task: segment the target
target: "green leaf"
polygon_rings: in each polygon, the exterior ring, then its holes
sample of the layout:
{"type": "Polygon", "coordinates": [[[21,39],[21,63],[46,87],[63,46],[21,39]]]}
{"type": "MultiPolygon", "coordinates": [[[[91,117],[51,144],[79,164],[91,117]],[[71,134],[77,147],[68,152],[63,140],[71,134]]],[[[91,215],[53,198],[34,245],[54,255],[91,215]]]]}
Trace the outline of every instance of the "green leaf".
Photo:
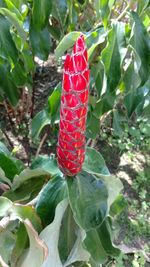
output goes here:
{"type": "Polygon", "coordinates": [[[51,116],[52,122],[53,123],[58,122],[59,120],[59,112],[60,106],[61,92],[62,88],[60,87],[62,87],[60,83],[56,86],[56,87],[52,93],[49,97],[48,100],[48,104],[51,116]]]}
{"type": "Polygon", "coordinates": [[[66,261],[75,243],[77,236],[76,234],[78,226],[77,226],[73,217],[73,214],[71,209],[70,206],[68,206],[64,214],[61,224],[59,239],[58,245],[59,253],[60,258],[62,263],[64,264],[66,261]]]}
{"type": "Polygon", "coordinates": [[[20,21],[16,15],[17,14],[15,14],[9,10],[5,8],[0,8],[0,14],[1,14],[6,17],[7,17],[7,18],[11,25],[14,25],[18,32],[23,42],[25,42],[27,38],[27,36],[23,28],[23,24],[22,21],[20,21]]]}
{"type": "Polygon", "coordinates": [[[124,121],[125,119],[122,115],[118,110],[114,110],[113,113],[113,124],[114,134],[118,136],[122,136],[123,132],[122,123],[123,119],[124,121]]]}
{"type": "Polygon", "coordinates": [[[100,264],[104,263],[107,259],[107,254],[105,250],[102,245],[101,241],[101,237],[100,239],[97,228],[91,230],[86,233],[86,237],[84,241],[85,248],[88,250],[91,255],[92,258],[96,264],[100,264]]]}
{"type": "Polygon", "coordinates": [[[103,95],[105,93],[106,89],[106,79],[104,71],[104,66],[101,60],[99,60],[97,64],[96,62],[92,67],[90,72],[91,80],[91,81],[96,84],[95,85],[97,92],[97,99],[99,100],[102,94],[103,95]]]}
{"type": "Polygon", "coordinates": [[[48,224],[51,223],[54,218],[55,213],[55,209],[58,203],[65,198],[66,198],[67,194],[66,182],[65,179],[57,175],[47,183],[40,193],[36,206],[36,211],[37,213],[40,217],[44,224],[48,224]]]}
{"type": "Polygon", "coordinates": [[[32,225],[36,231],[40,232],[42,228],[41,223],[41,221],[36,212],[33,206],[29,206],[19,205],[18,203],[16,204],[11,203],[13,204],[11,210],[12,215],[13,213],[13,220],[15,217],[20,219],[21,220],[25,221],[27,218],[32,224],[32,225]]]}
{"type": "Polygon", "coordinates": [[[109,0],[95,0],[95,5],[98,19],[99,18],[101,17],[103,22],[104,26],[107,27],[109,15],[110,13],[109,4],[109,0]]]}
{"type": "Polygon", "coordinates": [[[0,217],[5,217],[9,215],[12,221],[18,219],[22,221],[26,220],[24,219],[29,219],[32,224],[37,231],[41,231],[41,223],[40,219],[36,213],[34,208],[31,206],[26,206],[18,204],[18,203],[16,204],[11,201],[5,197],[0,197],[0,205],[1,203],[0,210],[0,217]]]}
{"type": "Polygon", "coordinates": [[[74,216],[75,220],[79,226],[86,230],[89,230],[98,226],[103,222],[107,213],[107,201],[108,195],[106,187],[104,183],[96,178],[95,176],[84,171],[75,176],[77,177],[75,178],[69,178],[67,179],[69,198],[70,203],[74,216]]]}
{"type": "Polygon", "coordinates": [[[55,156],[50,156],[50,157],[45,155],[44,156],[40,156],[33,161],[31,165],[31,169],[38,169],[36,168],[42,169],[42,170],[47,172],[48,173],[52,176],[57,175],[61,175],[62,177],[62,174],[57,165],[57,162],[55,158],[53,157],[55,156]]]}
{"type": "Polygon", "coordinates": [[[9,155],[10,153],[6,146],[4,145],[5,144],[0,141],[0,153],[3,153],[9,155]]]}
{"type": "Polygon", "coordinates": [[[11,73],[11,71],[9,63],[3,60],[3,64],[2,65],[0,61],[0,74],[1,72],[0,79],[0,94],[2,98],[4,97],[8,99],[11,104],[11,105],[16,106],[18,102],[20,95],[19,90],[15,84],[15,83],[12,78],[11,73]]]}
{"type": "Polygon", "coordinates": [[[98,118],[91,112],[88,112],[87,122],[86,133],[87,137],[90,138],[95,139],[98,134],[99,134],[100,130],[100,122],[98,118]]]}
{"type": "Polygon", "coordinates": [[[32,48],[33,54],[38,57],[42,60],[46,60],[50,52],[51,46],[51,40],[49,32],[47,27],[42,28],[42,30],[36,30],[38,29],[34,28],[34,25],[31,24],[30,29],[30,40],[32,48]]]}
{"type": "Polygon", "coordinates": [[[66,51],[71,47],[72,47],[79,36],[80,36],[81,32],[71,32],[66,35],[64,37],[60,42],[55,51],[55,55],[57,60],[59,59],[59,57],[63,56],[65,51],[66,51]]]}
{"type": "Polygon", "coordinates": [[[5,196],[14,201],[22,202],[25,203],[30,200],[37,196],[42,187],[45,182],[45,180],[49,177],[49,173],[43,170],[39,169],[32,170],[28,169],[26,169],[22,172],[21,172],[19,176],[17,174],[15,177],[13,181],[12,188],[4,193],[4,197],[5,196]]]}
{"type": "Polygon", "coordinates": [[[8,8],[8,10],[9,10],[13,13],[15,13],[19,20],[22,21],[23,19],[21,13],[19,11],[12,2],[13,1],[8,0],[4,0],[8,8]]]}
{"type": "Polygon", "coordinates": [[[17,175],[14,177],[13,184],[13,189],[15,189],[19,188],[21,184],[22,184],[28,180],[32,179],[33,178],[35,179],[41,176],[49,176],[49,173],[46,171],[39,168],[35,169],[32,170],[32,169],[27,168],[23,170],[20,174],[21,175],[17,175]]]}
{"type": "Polygon", "coordinates": [[[50,224],[41,232],[40,237],[46,244],[48,248],[49,252],[48,256],[44,263],[43,263],[41,267],[50,267],[48,266],[55,267],[62,267],[62,264],[59,256],[58,245],[59,236],[62,219],[64,215],[66,209],[68,205],[68,200],[66,199],[64,200],[63,200],[58,204],[56,208],[54,221],[50,224]]]}
{"type": "Polygon", "coordinates": [[[5,175],[4,171],[0,168],[0,182],[2,182],[8,184],[11,188],[12,184],[10,181],[5,175]]]}
{"type": "Polygon", "coordinates": [[[8,199],[5,197],[0,197],[0,217],[2,217],[6,216],[7,212],[12,205],[12,202],[8,199]]]}
{"type": "Polygon", "coordinates": [[[138,61],[139,68],[138,69],[141,80],[141,85],[143,85],[149,77],[150,67],[150,52],[149,37],[147,32],[145,28],[137,14],[138,13],[132,12],[131,14],[134,21],[134,23],[132,31],[132,36],[130,42],[130,43],[135,50],[139,57],[138,59],[139,63],[138,61]],[[140,39],[140,43],[139,41],[140,39]]]}
{"type": "Polygon", "coordinates": [[[37,195],[40,191],[45,182],[45,177],[43,176],[39,176],[38,178],[37,176],[36,182],[34,178],[27,181],[23,183],[16,189],[15,190],[11,189],[5,192],[3,195],[7,197],[13,201],[26,204],[29,201],[33,200],[37,195]]]}
{"type": "Polygon", "coordinates": [[[106,48],[102,50],[102,60],[104,64],[107,78],[107,91],[109,91],[113,92],[116,88],[120,80],[121,76],[121,64],[126,52],[125,45],[125,24],[121,22],[117,22],[112,25],[112,29],[109,31],[108,36],[108,40],[106,48]]]}
{"type": "Polygon", "coordinates": [[[83,169],[84,170],[90,173],[94,174],[109,175],[109,171],[107,167],[103,158],[100,153],[95,150],[95,149],[90,147],[86,147],[85,162],[84,160],[83,169]]]}
{"type": "Polygon", "coordinates": [[[107,189],[108,193],[107,206],[108,204],[108,214],[110,209],[110,208],[113,203],[117,198],[120,193],[123,189],[123,185],[119,178],[116,177],[112,175],[108,175],[102,176],[97,174],[97,177],[101,177],[100,178],[104,183],[107,189]]]}
{"type": "Polygon", "coordinates": [[[41,0],[43,1],[37,0],[33,0],[32,15],[32,24],[37,32],[41,32],[39,31],[43,29],[43,28],[47,26],[49,18],[50,12],[51,14],[52,6],[52,1],[46,0],[41,0]]]}
{"type": "Polygon", "coordinates": [[[26,219],[24,222],[29,238],[30,246],[27,250],[22,256],[17,264],[17,266],[15,267],[23,267],[32,266],[41,267],[48,254],[48,251],[46,246],[42,240],[39,237],[37,233],[33,227],[29,220],[26,219]]]}
{"type": "Polygon", "coordinates": [[[8,58],[8,61],[10,57],[15,63],[17,61],[18,53],[18,52],[16,48],[15,44],[10,33],[10,24],[5,17],[1,16],[0,17],[0,43],[1,45],[0,56],[8,58]]]}
{"type": "Polygon", "coordinates": [[[140,104],[142,104],[149,91],[146,85],[142,86],[144,87],[140,87],[135,90],[135,89],[131,92],[126,95],[124,99],[124,104],[127,110],[127,113],[129,117],[131,116],[133,112],[137,109],[140,104]]]}
{"type": "Polygon", "coordinates": [[[150,0],[139,0],[138,2],[137,13],[140,15],[146,8],[150,6],[150,0]]]}
{"type": "Polygon", "coordinates": [[[128,204],[123,195],[119,195],[113,203],[110,208],[110,216],[114,217],[115,216],[119,214],[126,208],[128,204]]]}
{"type": "Polygon", "coordinates": [[[31,126],[31,135],[32,139],[38,140],[36,139],[38,139],[40,134],[42,130],[45,126],[50,124],[51,122],[50,114],[45,110],[41,110],[40,112],[36,114],[34,118],[32,119],[31,126]]]}
{"type": "Polygon", "coordinates": [[[84,241],[85,246],[86,248],[90,253],[92,257],[92,260],[97,264],[104,263],[106,260],[108,256],[116,257],[119,256],[120,252],[120,250],[114,246],[113,242],[112,241],[112,233],[111,226],[109,222],[109,219],[106,219],[102,224],[101,226],[95,229],[93,229],[87,232],[86,238],[84,241]]]}
{"type": "Polygon", "coordinates": [[[5,173],[6,177],[10,179],[12,181],[15,175],[20,173],[22,171],[23,167],[22,163],[18,160],[17,160],[10,155],[11,156],[9,156],[5,154],[0,152],[0,166],[5,173]]]}
{"type": "Polygon", "coordinates": [[[72,263],[77,262],[88,262],[89,258],[90,258],[90,254],[83,248],[83,240],[84,240],[86,235],[84,230],[78,229],[77,234],[77,238],[75,243],[69,255],[67,260],[64,264],[63,267],[66,267],[71,265],[72,263]]]}
{"type": "Polygon", "coordinates": [[[86,42],[88,50],[88,54],[89,62],[92,60],[92,56],[94,51],[97,46],[105,41],[105,38],[107,33],[105,31],[104,33],[104,28],[102,27],[99,28],[93,31],[88,34],[85,40],[86,40],[86,42]]]}
{"type": "Polygon", "coordinates": [[[15,244],[16,238],[16,237],[13,232],[14,231],[15,231],[16,226],[16,222],[10,222],[10,221],[7,216],[7,218],[3,218],[0,222],[0,226],[2,224],[3,226],[0,232],[0,266],[3,267],[9,267],[10,265],[9,266],[5,264],[9,264],[11,259],[11,255],[15,244]],[[3,223],[2,221],[3,219],[3,223]]]}
{"type": "Polygon", "coordinates": [[[115,92],[107,92],[109,93],[105,93],[100,100],[98,100],[95,106],[95,108],[93,112],[93,114],[97,117],[95,118],[100,118],[102,115],[109,111],[113,109],[114,103],[116,99],[116,97],[115,92]]]}
{"type": "Polygon", "coordinates": [[[24,251],[25,247],[26,249],[27,240],[28,242],[28,237],[26,229],[23,223],[20,223],[19,226],[18,230],[16,234],[16,241],[14,247],[12,251],[11,258],[11,265],[12,267],[16,267],[17,263],[18,260],[24,251]]]}
{"type": "Polygon", "coordinates": [[[67,16],[67,12],[68,8],[67,1],[65,0],[56,0],[53,2],[52,15],[56,18],[54,19],[58,20],[62,31],[63,32],[67,16]]]}

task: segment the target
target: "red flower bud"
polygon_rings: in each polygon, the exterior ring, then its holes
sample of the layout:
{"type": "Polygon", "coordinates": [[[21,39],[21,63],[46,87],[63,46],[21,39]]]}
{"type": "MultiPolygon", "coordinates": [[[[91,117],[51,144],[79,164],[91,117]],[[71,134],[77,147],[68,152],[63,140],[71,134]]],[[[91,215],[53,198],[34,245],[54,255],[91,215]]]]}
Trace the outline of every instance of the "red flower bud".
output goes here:
{"type": "Polygon", "coordinates": [[[63,87],[61,99],[59,134],[58,140],[57,151],[57,158],[58,164],[60,168],[64,174],[69,176],[73,176],[80,172],[84,161],[85,153],[85,136],[86,122],[88,102],[89,88],[89,72],[87,56],[87,50],[84,39],[82,34],[77,40],[74,46],[73,51],[71,55],[67,54],[64,65],[63,83],[63,87]]]}

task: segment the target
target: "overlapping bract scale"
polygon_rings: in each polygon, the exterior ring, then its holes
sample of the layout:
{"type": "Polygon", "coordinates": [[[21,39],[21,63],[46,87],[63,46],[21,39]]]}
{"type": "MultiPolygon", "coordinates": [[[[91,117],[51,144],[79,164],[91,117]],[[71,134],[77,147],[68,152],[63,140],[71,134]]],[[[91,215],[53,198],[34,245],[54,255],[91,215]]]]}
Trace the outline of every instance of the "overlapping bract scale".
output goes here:
{"type": "Polygon", "coordinates": [[[80,172],[84,161],[85,153],[85,137],[86,121],[88,101],[89,89],[89,71],[87,55],[87,50],[84,39],[82,34],[77,40],[73,48],[73,51],[71,55],[67,54],[64,65],[63,83],[63,87],[61,100],[59,134],[58,138],[57,153],[57,158],[58,164],[63,173],[68,176],[73,176],[80,172]]]}

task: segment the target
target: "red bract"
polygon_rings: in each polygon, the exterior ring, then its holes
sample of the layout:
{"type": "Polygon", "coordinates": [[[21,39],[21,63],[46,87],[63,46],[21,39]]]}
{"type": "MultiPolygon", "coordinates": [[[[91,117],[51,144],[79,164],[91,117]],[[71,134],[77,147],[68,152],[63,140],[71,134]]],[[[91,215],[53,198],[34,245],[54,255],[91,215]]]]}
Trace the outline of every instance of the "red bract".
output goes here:
{"type": "Polygon", "coordinates": [[[57,149],[57,158],[58,164],[63,173],[68,176],[73,176],[80,172],[84,161],[85,153],[85,137],[86,121],[88,101],[89,89],[89,72],[87,56],[87,50],[84,39],[82,34],[77,40],[74,46],[73,50],[72,55],[67,54],[64,66],[63,83],[63,87],[61,100],[59,133],[57,149]]]}

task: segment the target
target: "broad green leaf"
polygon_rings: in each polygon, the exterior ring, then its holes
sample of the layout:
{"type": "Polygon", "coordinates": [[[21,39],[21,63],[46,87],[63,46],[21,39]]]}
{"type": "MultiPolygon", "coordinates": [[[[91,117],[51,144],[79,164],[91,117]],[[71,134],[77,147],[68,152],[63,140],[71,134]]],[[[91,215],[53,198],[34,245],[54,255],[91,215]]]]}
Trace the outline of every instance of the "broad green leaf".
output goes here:
{"type": "Polygon", "coordinates": [[[89,63],[92,59],[92,56],[94,51],[97,46],[105,41],[105,38],[107,34],[108,33],[104,32],[104,28],[102,27],[99,28],[91,32],[87,35],[85,41],[86,39],[87,49],[88,47],[88,51],[89,63]]]}
{"type": "Polygon", "coordinates": [[[22,21],[21,21],[17,18],[16,14],[13,13],[9,10],[5,8],[0,8],[0,14],[1,14],[6,17],[7,17],[7,18],[11,25],[14,25],[18,32],[23,42],[25,42],[27,38],[27,36],[23,28],[23,24],[22,21]]]}
{"type": "Polygon", "coordinates": [[[36,206],[36,211],[37,213],[40,217],[44,224],[45,225],[46,225],[52,222],[54,218],[55,212],[55,211],[57,204],[65,198],[67,197],[67,192],[66,183],[65,179],[58,175],[57,175],[47,183],[40,193],[36,206]]]}
{"type": "Polygon", "coordinates": [[[3,195],[7,197],[13,201],[16,201],[25,203],[30,200],[37,196],[37,195],[41,189],[44,184],[46,179],[49,178],[49,173],[39,168],[39,169],[32,170],[27,168],[18,175],[15,176],[14,179],[12,186],[12,188],[4,193],[3,195]]]}
{"type": "Polygon", "coordinates": [[[41,110],[40,112],[36,114],[34,118],[32,119],[31,126],[31,135],[32,139],[38,139],[39,136],[41,132],[44,127],[45,126],[50,124],[51,122],[50,114],[45,110],[41,110]]]}
{"type": "Polygon", "coordinates": [[[17,87],[21,87],[25,85],[27,81],[27,74],[25,68],[24,70],[24,66],[22,62],[21,61],[17,63],[16,63],[11,73],[12,74],[12,78],[14,82],[15,80],[15,84],[17,87]]]}
{"type": "Polygon", "coordinates": [[[118,110],[114,110],[113,113],[113,127],[115,135],[120,136],[122,136],[123,132],[122,123],[122,121],[126,120],[125,119],[122,115],[118,110]]]}
{"type": "MultiPolygon", "coordinates": [[[[7,216],[7,219],[5,218],[3,218],[3,223],[5,219],[9,221],[8,222],[3,224],[3,226],[0,232],[0,266],[4,267],[8,267],[9,266],[5,264],[9,264],[11,259],[11,255],[15,244],[16,238],[16,237],[13,232],[15,231],[16,226],[16,222],[10,222],[8,218],[7,216]]],[[[1,225],[1,220],[0,223],[1,225]]]]}
{"type": "Polygon", "coordinates": [[[138,69],[141,80],[141,85],[143,85],[149,77],[150,67],[150,52],[149,37],[147,32],[145,28],[137,14],[138,13],[132,12],[131,14],[134,21],[134,23],[132,31],[132,36],[130,42],[130,43],[135,50],[139,57],[140,61],[138,64],[139,65],[139,69],[138,69]]]}
{"type": "Polygon", "coordinates": [[[107,27],[109,15],[110,13],[109,4],[109,0],[95,0],[95,5],[98,19],[99,18],[101,17],[103,22],[104,26],[107,27]]]}
{"type": "Polygon", "coordinates": [[[68,206],[64,214],[61,224],[59,239],[58,245],[59,253],[60,258],[62,263],[64,264],[66,261],[74,245],[77,238],[77,233],[78,227],[74,220],[72,211],[69,205],[68,206]]]}
{"type": "Polygon", "coordinates": [[[123,80],[125,87],[125,92],[128,93],[132,93],[137,88],[140,86],[141,80],[138,70],[138,67],[136,62],[131,62],[128,67],[124,74],[123,80]]]}
{"type": "Polygon", "coordinates": [[[65,51],[66,51],[71,47],[72,47],[79,36],[80,36],[81,32],[71,32],[66,35],[64,37],[60,42],[55,51],[55,55],[58,61],[59,57],[63,56],[65,51]]]}
{"type": "Polygon", "coordinates": [[[106,87],[106,76],[104,72],[104,66],[101,60],[99,60],[97,64],[96,62],[91,69],[90,74],[91,78],[91,82],[94,83],[95,83],[95,85],[97,92],[97,100],[99,100],[102,94],[103,95],[105,93],[107,88],[106,87]]]}
{"type": "Polygon", "coordinates": [[[46,0],[33,0],[32,17],[32,24],[37,32],[40,32],[43,28],[47,26],[49,18],[50,12],[51,14],[52,6],[52,1],[46,0]]]}
{"type": "Polygon", "coordinates": [[[4,170],[3,172],[2,168],[0,168],[0,182],[2,182],[8,184],[11,188],[12,184],[10,181],[5,175],[4,170]]]}
{"type": "Polygon", "coordinates": [[[123,189],[123,185],[119,178],[116,177],[112,175],[108,175],[102,176],[97,175],[97,177],[101,177],[99,178],[104,182],[108,192],[108,197],[107,201],[108,207],[108,214],[110,209],[110,208],[113,203],[117,198],[120,193],[123,189]]]}
{"type": "Polygon", "coordinates": [[[62,176],[62,174],[57,165],[57,162],[55,158],[53,157],[55,156],[48,156],[44,155],[42,156],[42,155],[40,156],[33,161],[31,165],[31,169],[35,169],[39,168],[45,171],[51,175],[51,176],[58,175],[62,176]]]}
{"type": "Polygon", "coordinates": [[[32,224],[37,231],[40,231],[41,229],[41,223],[40,219],[36,213],[34,208],[31,206],[26,206],[18,204],[18,203],[16,204],[9,200],[8,198],[4,197],[0,197],[0,217],[6,217],[9,213],[11,220],[14,220],[18,219],[22,221],[24,221],[26,218],[29,219],[32,224]]]}
{"type": "Polygon", "coordinates": [[[49,251],[48,256],[44,263],[43,263],[41,267],[50,267],[48,266],[55,267],[62,267],[62,264],[59,256],[58,245],[59,236],[62,219],[64,215],[66,209],[68,205],[68,200],[66,199],[64,200],[63,200],[57,205],[55,213],[55,217],[52,223],[50,224],[41,232],[40,237],[45,242],[47,246],[49,251]]]}
{"type": "Polygon", "coordinates": [[[11,69],[9,63],[3,60],[2,65],[0,61],[0,71],[1,75],[0,76],[0,95],[2,98],[7,97],[12,106],[16,106],[20,97],[20,93],[19,90],[15,84],[15,81],[13,81],[11,73],[11,69]]]}
{"type": "Polygon", "coordinates": [[[5,173],[6,177],[10,179],[10,181],[12,181],[15,175],[19,174],[22,171],[23,167],[22,163],[18,160],[17,160],[10,155],[5,154],[0,152],[0,168],[2,168],[2,169],[5,173]]]}
{"type": "Polygon", "coordinates": [[[22,21],[23,19],[21,14],[17,8],[15,6],[12,1],[8,0],[4,0],[8,8],[11,12],[15,13],[19,20],[22,21]]]}
{"type": "Polygon", "coordinates": [[[101,100],[98,100],[95,106],[95,108],[93,112],[94,116],[98,119],[99,118],[104,114],[109,111],[113,109],[114,103],[116,99],[116,96],[115,91],[113,92],[108,92],[107,94],[107,92],[102,96],[103,97],[99,99],[101,100]]]}
{"type": "Polygon", "coordinates": [[[139,16],[146,8],[150,6],[150,0],[138,0],[137,14],[138,12],[139,16]]]}
{"type": "Polygon", "coordinates": [[[0,56],[5,57],[10,61],[16,62],[17,60],[18,55],[18,51],[17,50],[14,42],[10,33],[10,24],[5,17],[1,16],[0,17],[0,43],[1,45],[0,56]]]}
{"type": "Polygon", "coordinates": [[[95,139],[98,134],[99,134],[100,130],[100,123],[99,118],[96,117],[93,113],[89,111],[88,114],[87,121],[86,134],[88,138],[90,138],[95,139]]]}
{"type": "Polygon", "coordinates": [[[77,238],[75,243],[69,255],[67,260],[64,264],[63,267],[66,267],[71,265],[72,263],[77,262],[88,262],[88,261],[90,257],[90,256],[89,252],[84,249],[83,246],[83,240],[84,240],[86,235],[84,231],[80,229],[78,229],[77,234],[77,238]]]}
{"type": "Polygon", "coordinates": [[[67,12],[68,8],[67,4],[67,0],[55,0],[53,3],[52,11],[52,15],[56,18],[55,19],[59,21],[61,30],[63,33],[64,29],[64,28],[67,16],[67,12]]]}
{"type": "Polygon", "coordinates": [[[96,264],[104,263],[107,259],[107,254],[105,250],[102,245],[100,236],[99,236],[97,228],[91,230],[86,233],[86,237],[84,241],[85,248],[89,251],[93,260],[96,264]]]}
{"type": "Polygon", "coordinates": [[[51,38],[48,29],[48,27],[45,27],[40,30],[37,30],[31,22],[30,31],[30,40],[32,48],[33,54],[43,60],[46,60],[50,52],[51,46],[51,38]]]}
{"type": "Polygon", "coordinates": [[[26,229],[23,223],[20,223],[19,226],[18,231],[16,233],[16,241],[14,247],[12,251],[11,258],[11,265],[12,267],[16,267],[18,259],[19,259],[23,252],[26,247],[28,241],[28,237],[26,229]]]}
{"type": "Polygon", "coordinates": [[[12,202],[8,199],[5,197],[0,197],[0,217],[3,217],[7,215],[7,212],[12,205],[12,202]]]}
{"type": "Polygon", "coordinates": [[[5,144],[0,141],[0,153],[3,153],[9,155],[10,153],[6,146],[4,145],[5,144]]]}
{"type": "Polygon", "coordinates": [[[39,230],[40,232],[42,228],[41,223],[41,221],[34,208],[34,207],[25,205],[27,206],[17,204],[13,204],[11,209],[12,217],[13,218],[19,218],[19,219],[24,221],[24,220],[28,219],[32,224],[35,230],[39,232],[39,230]]]}
{"type": "Polygon", "coordinates": [[[120,80],[121,76],[121,64],[126,52],[125,45],[125,24],[121,22],[117,22],[112,25],[112,29],[109,31],[108,35],[108,39],[106,48],[103,49],[101,57],[105,67],[105,70],[107,78],[107,91],[109,91],[113,92],[116,88],[120,80]]]}
{"type": "Polygon", "coordinates": [[[116,257],[119,256],[120,252],[120,250],[114,246],[113,242],[112,241],[112,233],[111,226],[109,222],[109,219],[105,219],[101,226],[95,229],[89,230],[91,231],[86,232],[86,237],[84,241],[85,246],[86,248],[90,253],[94,262],[97,264],[104,263],[106,260],[108,256],[116,257]]]}
{"type": "Polygon", "coordinates": [[[34,199],[40,191],[42,188],[45,182],[45,176],[38,176],[40,177],[33,178],[22,183],[18,188],[15,189],[14,190],[12,185],[12,189],[6,191],[3,195],[8,198],[14,201],[25,204],[34,199]]]}
{"type": "Polygon", "coordinates": [[[129,117],[131,116],[133,112],[137,109],[140,104],[142,104],[147,95],[149,91],[149,90],[145,84],[143,87],[138,87],[140,88],[135,89],[131,92],[126,95],[124,99],[124,104],[127,110],[127,113],[129,117]]]}
{"type": "Polygon", "coordinates": [[[39,168],[35,169],[31,169],[27,168],[23,170],[20,174],[15,176],[13,182],[13,188],[14,190],[18,188],[22,184],[28,180],[33,178],[35,179],[41,176],[49,176],[49,173],[46,171],[39,168]]]}
{"type": "Polygon", "coordinates": [[[62,87],[60,83],[59,83],[52,93],[49,97],[48,100],[48,104],[51,117],[52,121],[52,123],[58,122],[59,120],[59,111],[60,107],[61,91],[62,87]]]}
{"type": "Polygon", "coordinates": [[[93,175],[83,171],[76,176],[76,178],[71,178],[67,179],[68,189],[69,199],[75,220],[79,226],[86,230],[90,230],[91,229],[99,226],[103,221],[104,220],[107,213],[107,202],[108,194],[107,189],[104,183],[93,175]]]}
{"type": "Polygon", "coordinates": [[[115,216],[119,214],[126,208],[128,204],[127,201],[124,196],[120,194],[113,203],[110,208],[110,216],[114,217],[115,216]]]}
{"type": "Polygon", "coordinates": [[[83,170],[84,170],[90,173],[94,174],[109,175],[109,171],[107,167],[103,158],[100,153],[95,150],[95,149],[90,147],[86,147],[85,160],[83,166],[83,170]]]}
{"type": "Polygon", "coordinates": [[[26,219],[24,222],[29,238],[30,246],[20,259],[16,267],[23,267],[32,266],[41,267],[45,259],[47,258],[48,252],[46,245],[44,243],[39,237],[37,233],[33,227],[29,220],[26,219]]]}

